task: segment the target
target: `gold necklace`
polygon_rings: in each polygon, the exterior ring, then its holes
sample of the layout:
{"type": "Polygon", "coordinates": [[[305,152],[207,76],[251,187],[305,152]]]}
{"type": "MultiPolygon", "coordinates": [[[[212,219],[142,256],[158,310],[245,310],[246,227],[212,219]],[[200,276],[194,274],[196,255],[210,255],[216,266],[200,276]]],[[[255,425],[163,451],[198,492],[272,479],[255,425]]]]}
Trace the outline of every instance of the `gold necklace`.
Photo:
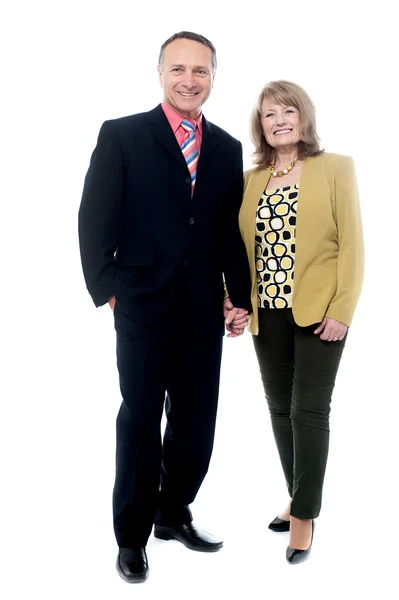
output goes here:
{"type": "Polygon", "coordinates": [[[275,165],[271,164],[270,167],[272,174],[273,177],[281,177],[289,173],[295,165],[298,159],[293,160],[288,167],[282,170],[278,171],[275,170],[275,165]]]}

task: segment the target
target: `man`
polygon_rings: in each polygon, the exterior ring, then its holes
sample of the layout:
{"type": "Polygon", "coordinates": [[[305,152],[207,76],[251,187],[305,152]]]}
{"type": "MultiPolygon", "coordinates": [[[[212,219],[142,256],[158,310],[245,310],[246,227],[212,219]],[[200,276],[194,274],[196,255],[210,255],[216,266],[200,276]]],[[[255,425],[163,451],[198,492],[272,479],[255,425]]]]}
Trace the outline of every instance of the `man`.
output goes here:
{"type": "Polygon", "coordinates": [[[241,334],[246,324],[250,307],[250,274],[245,250],[238,228],[238,217],[243,188],[241,143],[202,117],[201,108],[211,92],[216,68],[216,54],[213,45],[204,36],[182,31],[168,39],[161,48],[158,69],[164,96],[163,104],[148,112],[106,122],[102,126],[86,178],[79,215],[80,248],[86,285],[97,307],[109,302],[114,314],[117,337],[117,363],[123,400],[117,419],[116,477],[113,497],[114,527],[119,549],[116,569],[127,582],[144,581],[149,573],[145,548],[155,520],[155,537],[166,540],[177,539],[192,550],[215,551],[223,544],[193,525],[190,507],[207,472],[213,446],[224,324],[223,301],[223,274],[230,294],[225,303],[226,322],[231,337],[241,334]],[[167,426],[162,444],[159,430],[166,393],[167,426]]]}

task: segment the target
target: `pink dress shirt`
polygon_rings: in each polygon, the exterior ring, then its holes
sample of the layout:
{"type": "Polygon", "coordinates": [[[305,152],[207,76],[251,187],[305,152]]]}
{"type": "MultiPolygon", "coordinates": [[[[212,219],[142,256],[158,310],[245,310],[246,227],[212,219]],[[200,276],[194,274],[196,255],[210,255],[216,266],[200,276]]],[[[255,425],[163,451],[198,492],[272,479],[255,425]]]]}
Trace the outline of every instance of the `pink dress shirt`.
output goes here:
{"type": "MultiPolygon", "coordinates": [[[[184,117],[177,112],[165,102],[162,102],[161,106],[165,114],[178,142],[179,146],[182,144],[186,133],[180,125],[184,117]]],[[[200,151],[202,139],[202,111],[194,120],[196,124],[196,128],[195,132],[198,152],[200,155],[200,151]]]]}

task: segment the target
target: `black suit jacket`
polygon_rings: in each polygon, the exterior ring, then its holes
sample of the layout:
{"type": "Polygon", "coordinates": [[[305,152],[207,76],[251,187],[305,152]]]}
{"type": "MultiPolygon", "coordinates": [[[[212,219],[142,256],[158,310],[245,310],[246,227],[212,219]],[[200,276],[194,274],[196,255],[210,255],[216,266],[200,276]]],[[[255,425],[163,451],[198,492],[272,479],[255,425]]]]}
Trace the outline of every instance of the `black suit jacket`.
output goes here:
{"type": "Polygon", "coordinates": [[[238,214],[243,194],[242,145],[223,130],[202,118],[203,134],[195,188],[192,199],[189,172],[175,136],[160,105],[151,111],[106,122],[102,126],[85,181],[79,216],[79,234],[82,264],[87,287],[96,306],[103,305],[115,294],[118,306],[136,322],[146,324],[159,322],[172,306],[183,299],[188,323],[206,330],[207,335],[223,334],[223,273],[234,306],[250,309],[250,276],[247,256],[238,225],[238,214]]]}

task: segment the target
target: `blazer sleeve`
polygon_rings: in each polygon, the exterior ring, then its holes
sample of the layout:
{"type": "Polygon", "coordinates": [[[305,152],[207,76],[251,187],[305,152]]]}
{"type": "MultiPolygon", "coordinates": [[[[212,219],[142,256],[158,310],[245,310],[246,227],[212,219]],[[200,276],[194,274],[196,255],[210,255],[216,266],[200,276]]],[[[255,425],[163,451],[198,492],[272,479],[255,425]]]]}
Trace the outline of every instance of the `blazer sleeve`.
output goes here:
{"type": "Polygon", "coordinates": [[[230,297],[231,301],[236,308],[244,308],[250,312],[252,311],[250,294],[251,290],[251,284],[250,273],[247,255],[244,243],[240,233],[238,217],[242,202],[243,196],[243,170],[242,147],[240,142],[230,188],[229,207],[224,224],[224,247],[225,247],[223,268],[225,284],[225,298],[230,297]]]}
{"type": "Polygon", "coordinates": [[[361,291],[364,273],[364,251],[362,225],[354,163],[351,157],[343,157],[334,174],[335,186],[335,210],[339,248],[337,272],[337,287],[336,292],[325,315],[350,326],[353,316],[361,291]]]}
{"type": "Polygon", "coordinates": [[[124,177],[123,160],[119,142],[111,121],[107,121],[102,125],[98,138],[97,145],[92,155],[90,165],[85,180],[78,221],[79,225],[79,240],[82,266],[87,288],[96,306],[100,306],[106,303],[115,293],[115,252],[118,246],[121,214],[123,197],[124,177]]]}

